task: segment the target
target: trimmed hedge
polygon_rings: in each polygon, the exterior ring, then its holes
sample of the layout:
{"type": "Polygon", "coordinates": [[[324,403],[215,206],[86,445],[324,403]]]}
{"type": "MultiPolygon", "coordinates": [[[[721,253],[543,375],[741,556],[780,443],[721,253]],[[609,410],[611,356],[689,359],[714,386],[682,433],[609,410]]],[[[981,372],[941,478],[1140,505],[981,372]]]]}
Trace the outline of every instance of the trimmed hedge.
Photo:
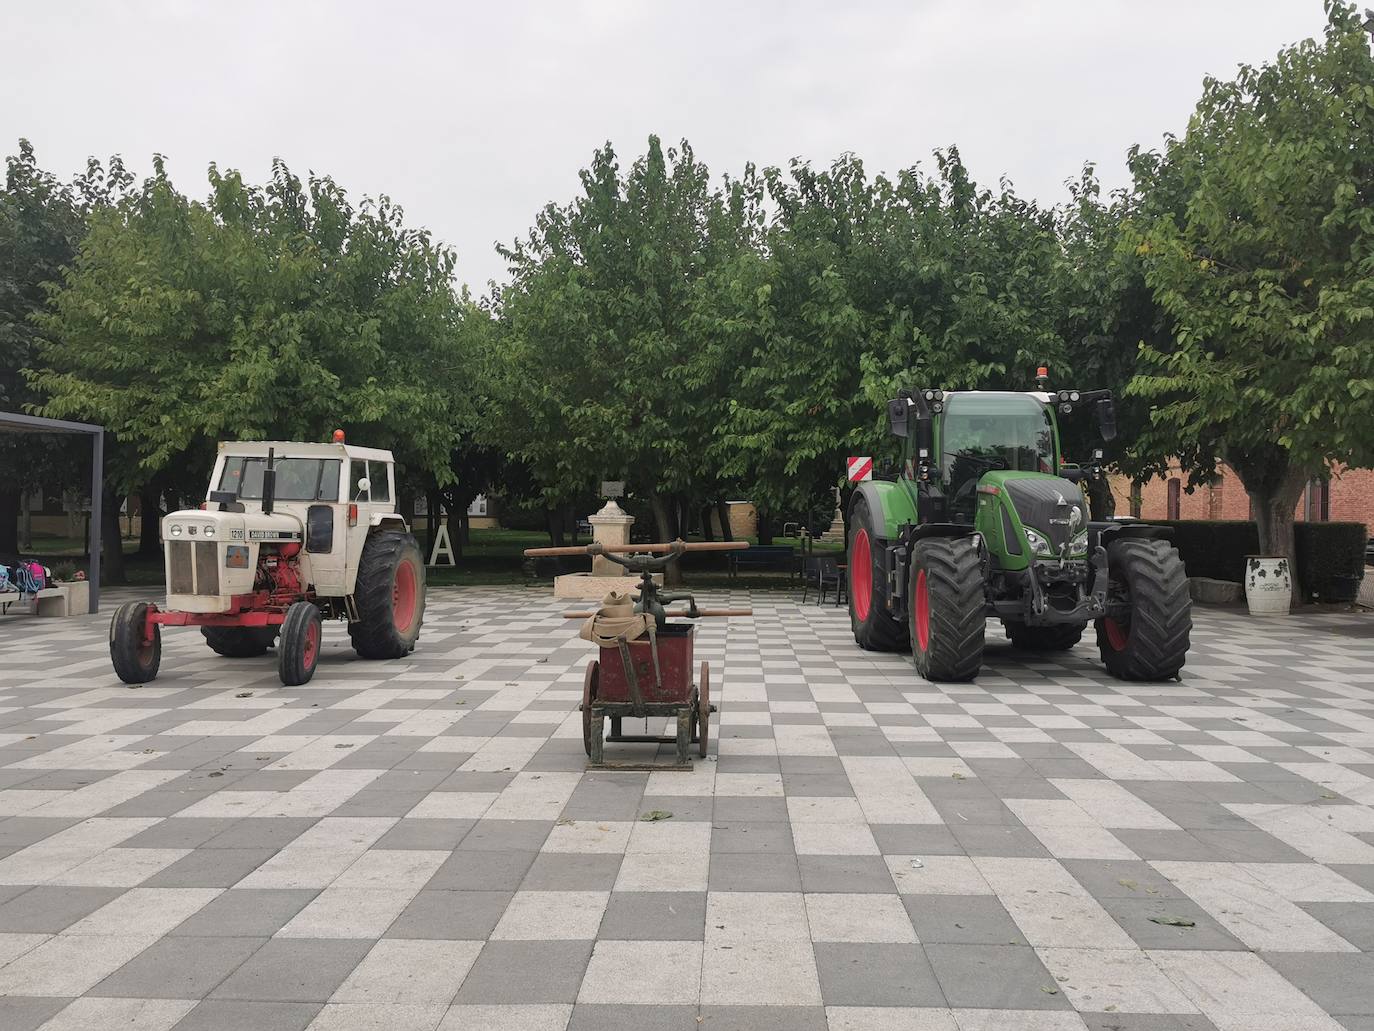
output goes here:
{"type": "MultiPolygon", "coordinates": [[[[1363,575],[1367,529],[1364,523],[1342,522],[1296,522],[1295,527],[1298,577],[1308,597],[1342,601],[1350,597],[1351,586],[1363,575]]],[[[1168,526],[1174,529],[1172,542],[1179,551],[1189,575],[1243,583],[1246,556],[1260,553],[1257,526],[1253,521],[1223,520],[1148,520],[1151,524],[1168,526]]]]}

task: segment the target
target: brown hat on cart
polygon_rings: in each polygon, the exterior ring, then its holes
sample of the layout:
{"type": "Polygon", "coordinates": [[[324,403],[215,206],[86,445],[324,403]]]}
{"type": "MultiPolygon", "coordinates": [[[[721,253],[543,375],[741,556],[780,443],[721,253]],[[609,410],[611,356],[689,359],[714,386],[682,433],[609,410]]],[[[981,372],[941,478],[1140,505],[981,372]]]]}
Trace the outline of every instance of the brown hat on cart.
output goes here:
{"type": "Polygon", "coordinates": [[[644,636],[654,624],[654,615],[646,613],[634,613],[634,601],[628,594],[612,591],[604,596],[596,613],[584,622],[579,634],[580,638],[605,647],[615,647],[619,640],[632,641],[644,636]]]}

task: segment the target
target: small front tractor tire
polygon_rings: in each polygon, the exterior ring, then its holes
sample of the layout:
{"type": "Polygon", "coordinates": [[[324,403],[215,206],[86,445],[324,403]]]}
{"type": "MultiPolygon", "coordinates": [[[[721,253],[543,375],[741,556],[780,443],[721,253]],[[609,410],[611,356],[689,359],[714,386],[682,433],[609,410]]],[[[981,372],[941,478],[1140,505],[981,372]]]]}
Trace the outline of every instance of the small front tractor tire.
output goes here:
{"type": "Polygon", "coordinates": [[[856,642],[863,649],[877,651],[902,651],[908,644],[907,629],[903,622],[890,614],[887,607],[887,576],[882,553],[876,534],[877,527],[866,500],[861,497],[856,500],[851,514],[848,553],[848,599],[852,631],[856,642]]]}
{"type": "Polygon", "coordinates": [[[232,658],[244,658],[261,656],[271,647],[276,637],[277,631],[271,627],[217,627],[205,626],[200,629],[209,647],[219,655],[232,658]]]}
{"type": "Polygon", "coordinates": [[[1019,620],[1006,620],[1005,625],[1007,635],[1013,646],[1021,650],[1037,652],[1059,652],[1071,650],[1080,641],[1087,624],[1060,624],[1040,626],[1031,626],[1019,620]]]}
{"type": "Polygon", "coordinates": [[[908,588],[908,610],[910,614],[913,663],[918,673],[928,680],[939,682],[971,681],[981,669],[986,625],[986,601],[981,563],[976,544],[971,538],[927,538],[917,542],[914,549],[908,588]]]}
{"type": "Polygon", "coordinates": [[[281,627],[281,635],[278,647],[279,675],[284,686],[298,686],[308,683],[315,673],[322,645],[322,613],[316,605],[308,601],[297,601],[289,607],[281,627]]]}
{"type": "Polygon", "coordinates": [[[360,559],[354,595],[359,619],[349,624],[349,634],[356,653],[364,659],[395,659],[403,657],[413,650],[422,625],[425,605],[425,568],[418,545],[411,534],[400,530],[380,529],[368,537],[360,559]]]}
{"type": "Polygon", "coordinates": [[[1129,540],[1112,543],[1108,551],[1109,577],[1108,600],[1109,614],[1095,622],[1099,652],[1108,672],[1120,679],[1134,681],[1164,680],[1176,677],[1187,659],[1191,626],[1191,597],[1185,567],[1176,549],[1163,540],[1129,540]]]}
{"type": "Polygon", "coordinates": [[[160,626],[153,624],[151,642],[144,638],[149,603],[131,601],[121,605],[112,618],[109,636],[110,653],[114,670],[121,681],[127,684],[142,684],[154,680],[159,670],[161,653],[160,626]]]}

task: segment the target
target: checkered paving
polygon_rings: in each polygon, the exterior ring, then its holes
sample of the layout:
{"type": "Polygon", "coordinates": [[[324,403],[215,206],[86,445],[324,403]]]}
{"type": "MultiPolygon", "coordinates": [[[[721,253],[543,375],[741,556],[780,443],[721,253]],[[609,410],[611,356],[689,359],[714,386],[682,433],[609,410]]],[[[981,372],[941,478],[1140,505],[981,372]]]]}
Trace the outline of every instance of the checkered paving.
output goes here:
{"type": "MultiPolygon", "coordinates": [[[[432,590],[422,645],[406,662],[355,661],[341,627],[329,626],[323,663],[311,685],[282,689],[270,658],[231,661],[211,654],[193,629],[165,633],[162,677],[136,690],[117,683],[109,668],[103,618],[0,622],[0,1028],[504,1031],[651,1029],[895,1031],[1316,1031],[1374,1027],[1374,623],[1365,615],[1320,615],[1265,622],[1229,612],[1198,611],[1192,656],[1181,683],[1124,684],[1105,677],[1088,642],[1064,656],[1032,656],[995,643],[977,684],[933,686],[915,677],[905,657],[859,652],[842,611],[768,593],[716,595],[711,604],[754,606],[754,618],[704,622],[697,641],[721,708],[715,753],[689,772],[586,772],[577,705],[589,650],[543,589],[432,590]]],[[[648,758],[654,746],[621,745],[610,757],[648,758]]]]}

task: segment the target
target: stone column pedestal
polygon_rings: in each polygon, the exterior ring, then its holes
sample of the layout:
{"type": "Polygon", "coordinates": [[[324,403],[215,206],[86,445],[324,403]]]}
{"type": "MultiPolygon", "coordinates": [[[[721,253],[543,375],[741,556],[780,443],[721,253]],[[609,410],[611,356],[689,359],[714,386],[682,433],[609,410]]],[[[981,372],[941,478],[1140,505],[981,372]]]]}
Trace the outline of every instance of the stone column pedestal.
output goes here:
{"type": "MultiPolygon", "coordinates": [[[[635,519],[620,508],[615,500],[611,498],[602,509],[587,519],[592,527],[592,535],[595,542],[605,545],[624,545],[629,543],[631,526],[635,519]]],[[[593,577],[626,577],[625,569],[602,556],[593,556],[591,573],[593,577]]]]}

